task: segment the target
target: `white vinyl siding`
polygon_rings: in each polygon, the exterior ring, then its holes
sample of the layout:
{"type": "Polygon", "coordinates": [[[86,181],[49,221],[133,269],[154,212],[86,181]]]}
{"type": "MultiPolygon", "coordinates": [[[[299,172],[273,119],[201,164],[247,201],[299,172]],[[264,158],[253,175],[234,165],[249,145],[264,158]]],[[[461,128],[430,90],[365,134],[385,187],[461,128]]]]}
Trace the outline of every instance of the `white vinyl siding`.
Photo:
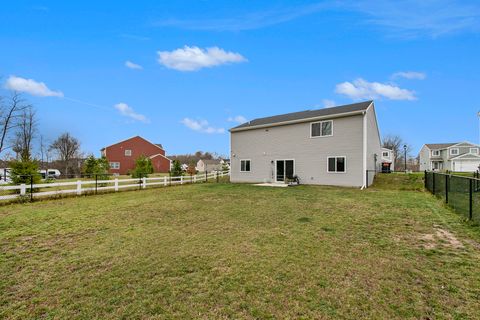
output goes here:
{"type": "Polygon", "coordinates": [[[240,171],[243,172],[250,172],[251,170],[251,161],[249,160],[241,160],[240,163],[240,171]]]}
{"type": "Polygon", "coordinates": [[[474,154],[478,154],[479,153],[479,149],[477,148],[470,148],[470,153],[474,154]]]}
{"type": "Polygon", "coordinates": [[[328,157],[327,165],[328,165],[327,171],[330,173],[342,173],[346,172],[346,157],[340,156],[342,157],[328,157]]]}
{"type": "Polygon", "coordinates": [[[331,120],[327,120],[329,121],[324,121],[311,123],[311,137],[323,137],[332,136],[333,134],[333,121],[331,120]]]}

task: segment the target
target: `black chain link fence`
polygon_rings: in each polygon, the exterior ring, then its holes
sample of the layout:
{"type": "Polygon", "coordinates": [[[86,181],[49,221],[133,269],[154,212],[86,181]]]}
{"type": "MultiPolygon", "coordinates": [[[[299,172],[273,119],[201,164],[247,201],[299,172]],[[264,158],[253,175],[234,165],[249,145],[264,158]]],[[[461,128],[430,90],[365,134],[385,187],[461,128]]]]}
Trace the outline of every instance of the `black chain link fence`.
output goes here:
{"type": "Polygon", "coordinates": [[[473,176],[464,176],[446,173],[442,173],[426,171],[425,174],[425,189],[429,191],[434,195],[442,200],[457,212],[463,215],[467,219],[476,223],[480,223],[480,181],[478,172],[474,173],[473,176]]]}

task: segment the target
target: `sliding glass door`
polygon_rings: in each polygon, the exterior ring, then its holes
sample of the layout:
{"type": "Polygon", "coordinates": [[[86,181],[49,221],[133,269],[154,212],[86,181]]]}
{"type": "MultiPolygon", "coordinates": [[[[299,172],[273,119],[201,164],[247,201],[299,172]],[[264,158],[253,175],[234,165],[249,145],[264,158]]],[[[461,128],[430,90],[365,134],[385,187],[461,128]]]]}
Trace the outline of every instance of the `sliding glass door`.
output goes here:
{"type": "Polygon", "coordinates": [[[284,182],[286,178],[291,179],[292,179],[295,173],[294,162],[294,160],[276,160],[276,181],[279,182],[284,182]]]}

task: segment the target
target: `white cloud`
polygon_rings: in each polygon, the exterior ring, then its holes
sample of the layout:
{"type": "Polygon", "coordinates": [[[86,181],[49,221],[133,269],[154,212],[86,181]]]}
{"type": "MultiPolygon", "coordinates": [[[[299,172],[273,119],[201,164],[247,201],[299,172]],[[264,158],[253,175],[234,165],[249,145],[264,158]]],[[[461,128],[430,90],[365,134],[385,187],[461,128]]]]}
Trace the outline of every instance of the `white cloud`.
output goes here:
{"type": "Polygon", "coordinates": [[[399,78],[411,79],[410,80],[414,79],[418,80],[422,80],[426,79],[426,74],[421,72],[409,71],[405,72],[397,72],[392,75],[393,80],[394,79],[399,78]]]}
{"type": "Polygon", "coordinates": [[[15,76],[11,75],[7,80],[5,84],[5,88],[11,90],[28,93],[34,96],[46,97],[50,96],[59,97],[64,97],[63,93],[60,91],[53,91],[48,88],[45,83],[36,81],[32,79],[28,79],[20,77],[15,76]]]}
{"type": "Polygon", "coordinates": [[[416,98],[414,92],[406,89],[403,89],[395,85],[376,82],[369,82],[361,78],[359,78],[351,82],[344,82],[336,85],[335,93],[336,93],[345,95],[355,100],[364,99],[368,99],[385,98],[393,100],[415,100],[416,98]]]}
{"type": "Polygon", "coordinates": [[[244,116],[240,115],[236,115],[238,116],[230,117],[226,120],[230,122],[235,122],[241,124],[247,122],[247,120],[244,116]]]}
{"type": "Polygon", "coordinates": [[[230,63],[238,63],[248,61],[241,54],[233,52],[229,52],[217,47],[212,47],[204,49],[194,46],[193,47],[186,46],[172,51],[158,51],[158,62],[168,68],[183,71],[195,71],[204,68],[217,66],[230,63]]]}
{"type": "Polygon", "coordinates": [[[144,68],[140,65],[135,63],[128,60],[125,62],[125,66],[130,69],[133,69],[140,70],[144,68]]]}
{"type": "Polygon", "coordinates": [[[136,113],[133,109],[125,103],[119,103],[115,105],[114,104],[114,108],[119,111],[122,115],[130,118],[136,121],[139,121],[147,123],[151,122],[147,119],[147,117],[141,114],[136,113]]]}
{"type": "Polygon", "coordinates": [[[189,118],[185,118],[180,122],[192,130],[200,132],[212,134],[216,133],[217,134],[221,134],[225,133],[225,129],[223,128],[216,128],[209,125],[208,121],[204,120],[194,120],[189,118]]]}
{"type": "Polygon", "coordinates": [[[335,101],[327,99],[324,99],[322,100],[324,108],[328,108],[335,107],[336,105],[335,101]]]}

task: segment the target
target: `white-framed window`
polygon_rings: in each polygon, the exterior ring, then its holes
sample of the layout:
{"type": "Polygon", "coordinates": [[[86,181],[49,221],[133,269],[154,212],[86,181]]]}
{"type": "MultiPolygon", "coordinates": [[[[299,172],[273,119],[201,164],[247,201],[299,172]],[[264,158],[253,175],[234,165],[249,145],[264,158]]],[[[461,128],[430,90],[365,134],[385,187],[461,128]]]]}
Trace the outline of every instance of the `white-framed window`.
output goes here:
{"type": "Polygon", "coordinates": [[[124,154],[126,156],[131,156],[132,154],[132,150],[128,149],[125,149],[124,154]]]}
{"type": "Polygon", "coordinates": [[[453,148],[451,149],[450,150],[450,155],[458,155],[459,153],[459,149],[457,148],[453,148]]]}
{"type": "Polygon", "coordinates": [[[387,151],[383,151],[382,154],[383,157],[389,158],[390,157],[390,153],[387,151]]]}
{"type": "Polygon", "coordinates": [[[432,155],[433,156],[440,156],[440,150],[433,150],[431,151],[432,155]]]}
{"type": "Polygon", "coordinates": [[[240,160],[240,172],[250,172],[251,170],[251,160],[247,159],[243,159],[245,160],[240,160]]]}
{"type": "Polygon", "coordinates": [[[479,149],[477,148],[470,148],[470,153],[475,154],[479,154],[479,149]]]}
{"type": "Polygon", "coordinates": [[[328,157],[327,166],[327,172],[332,173],[345,173],[346,171],[346,157],[342,156],[337,156],[335,157],[328,157]]]}
{"type": "Polygon", "coordinates": [[[332,136],[333,134],[333,121],[331,120],[327,120],[329,121],[325,121],[315,122],[311,123],[311,138],[316,137],[323,137],[332,136]]]}
{"type": "Polygon", "coordinates": [[[110,162],[109,165],[110,163],[110,168],[113,169],[120,169],[120,162],[110,162]]]}

